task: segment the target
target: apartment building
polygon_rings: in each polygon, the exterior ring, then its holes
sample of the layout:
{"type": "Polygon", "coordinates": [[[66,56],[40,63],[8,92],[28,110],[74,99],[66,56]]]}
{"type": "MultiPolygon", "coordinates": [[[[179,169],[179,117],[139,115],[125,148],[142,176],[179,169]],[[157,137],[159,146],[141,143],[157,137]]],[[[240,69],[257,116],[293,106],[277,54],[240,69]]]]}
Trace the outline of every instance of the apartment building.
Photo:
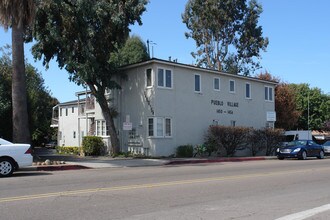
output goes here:
{"type": "MultiPolygon", "coordinates": [[[[203,144],[205,133],[210,125],[241,126],[258,128],[267,127],[273,127],[276,119],[274,96],[274,90],[276,83],[255,78],[231,74],[159,59],[152,59],[147,61],[123,67],[128,79],[119,79],[118,83],[122,86],[121,90],[108,91],[107,95],[111,101],[112,106],[116,108],[119,114],[115,120],[122,151],[130,151],[151,156],[167,156],[175,153],[176,148],[180,145],[189,144],[203,144]]],[[[95,99],[89,92],[85,91],[76,94],[78,99],[74,102],[62,103],[54,108],[59,112],[57,122],[59,130],[58,144],[65,146],[80,146],[83,135],[92,135],[101,136],[107,145],[110,145],[110,138],[106,129],[106,124],[100,108],[95,99]]]]}

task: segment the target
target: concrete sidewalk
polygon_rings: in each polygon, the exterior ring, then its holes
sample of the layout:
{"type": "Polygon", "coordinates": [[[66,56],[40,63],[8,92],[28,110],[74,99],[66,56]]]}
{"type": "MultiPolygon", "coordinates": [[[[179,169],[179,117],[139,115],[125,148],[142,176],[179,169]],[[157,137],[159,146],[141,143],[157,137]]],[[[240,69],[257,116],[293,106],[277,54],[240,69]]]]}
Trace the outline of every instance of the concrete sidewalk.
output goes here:
{"type": "Polygon", "coordinates": [[[191,164],[211,163],[232,162],[252,161],[256,161],[272,159],[276,159],[276,157],[263,157],[265,156],[257,157],[228,157],[222,158],[218,157],[214,158],[173,158],[155,159],[133,158],[115,158],[103,156],[97,157],[81,157],[70,155],[59,155],[53,150],[43,151],[45,150],[40,150],[39,152],[35,152],[34,159],[35,157],[35,161],[45,161],[47,158],[51,161],[64,161],[66,164],[56,165],[41,165],[31,167],[35,170],[46,171],[64,170],[83,169],[110,168],[133,167],[160,166],[191,164]]]}

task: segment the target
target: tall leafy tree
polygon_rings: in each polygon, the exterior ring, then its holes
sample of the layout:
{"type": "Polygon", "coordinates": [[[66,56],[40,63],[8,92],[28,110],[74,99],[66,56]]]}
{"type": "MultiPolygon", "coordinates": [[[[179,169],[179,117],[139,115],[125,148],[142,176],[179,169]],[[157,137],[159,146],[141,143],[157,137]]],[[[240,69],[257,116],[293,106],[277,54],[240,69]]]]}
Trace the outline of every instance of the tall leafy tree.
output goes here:
{"type": "Polygon", "coordinates": [[[298,121],[302,113],[298,108],[297,110],[296,100],[296,96],[294,90],[289,86],[291,85],[286,83],[282,82],[276,86],[275,91],[275,110],[277,114],[277,120],[275,124],[277,128],[282,128],[286,130],[291,130],[295,129],[298,125],[298,121]]]}
{"type": "Polygon", "coordinates": [[[112,58],[117,59],[117,61],[113,61],[114,63],[118,63],[119,66],[122,66],[131,64],[143,61],[150,59],[147,49],[146,45],[142,40],[140,37],[133,35],[127,39],[125,43],[118,51],[114,53],[112,58]]]}
{"type": "Polygon", "coordinates": [[[52,135],[55,131],[54,128],[50,128],[52,116],[52,108],[59,103],[56,98],[52,97],[51,93],[45,85],[41,73],[35,68],[30,64],[26,64],[27,85],[28,101],[28,110],[30,121],[31,138],[34,146],[40,146],[44,143],[50,140],[52,135]]]}
{"type": "Polygon", "coordinates": [[[192,53],[193,57],[197,59],[197,65],[221,71],[227,71],[235,74],[240,73],[247,75],[252,71],[259,67],[260,50],[265,51],[268,44],[268,38],[262,36],[262,27],[258,25],[258,20],[262,11],[261,5],[255,0],[189,0],[182,16],[183,21],[190,31],[185,34],[187,38],[192,38],[196,41],[197,51],[192,53]]]}
{"type": "MultiPolygon", "coordinates": [[[[27,94],[28,104],[29,127],[31,132],[32,145],[37,146],[43,142],[47,141],[47,137],[54,131],[50,128],[52,113],[52,107],[58,103],[57,99],[53,98],[49,90],[45,86],[42,76],[31,64],[27,63],[25,67],[26,71],[27,94]]],[[[12,127],[12,107],[11,103],[12,95],[11,89],[12,81],[11,74],[12,76],[12,62],[10,58],[10,52],[2,50],[3,54],[0,58],[0,120],[1,124],[5,124],[7,126],[0,126],[0,136],[10,140],[12,139],[12,129],[8,129],[12,127]]]]}
{"type": "Polygon", "coordinates": [[[0,3],[0,24],[7,30],[10,26],[12,30],[12,61],[13,65],[12,76],[12,101],[13,123],[13,142],[21,142],[30,143],[30,134],[28,120],[26,86],[25,70],[24,57],[24,35],[27,28],[33,21],[35,9],[35,4],[34,0],[2,0],[0,3]]]}
{"type": "Polygon", "coordinates": [[[290,84],[290,87],[295,91],[296,99],[297,109],[302,112],[301,116],[299,118],[297,128],[302,129],[321,130],[326,122],[330,117],[330,107],[329,96],[323,94],[319,88],[310,88],[309,84],[303,83],[305,84],[290,84]]]}
{"type": "Polygon", "coordinates": [[[60,68],[64,68],[68,71],[70,80],[78,84],[86,84],[96,98],[102,110],[110,134],[112,149],[112,153],[118,153],[120,145],[111,111],[111,106],[108,99],[105,95],[105,89],[119,89],[120,87],[115,79],[120,73],[118,69],[119,64],[114,62],[111,56],[115,52],[123,45],[127,38],[130,30],[129,25],[137,22],[142,25],[140,16],[145,10],[145,6],[148,0],[97,0],[93,1],[87,0],[52,0],[45,0],[38,8],[36,15],[36,20],[34,28],[34,36],[36,43],[33,47],[34,58],[43,59],[44,65],[48,65],[52,58],[56,58],[60,68]]]}
{"type": "MultiPolygon", "coordinates": [[[[11,60],[9,56],[11,56],[3,49],[5,48],[0,48],[0,50],[3,54],[0,58],[0,117],[1,125],[6,125],[6,127],[4,126],[0,126],[0,137],[10,140],[12,139],[12,107],[11,102],[12,104],[11,95],[11,82],[12,64],[11,60]]],[[[9,47],[7,44],[7,48],[9,47]]]]}

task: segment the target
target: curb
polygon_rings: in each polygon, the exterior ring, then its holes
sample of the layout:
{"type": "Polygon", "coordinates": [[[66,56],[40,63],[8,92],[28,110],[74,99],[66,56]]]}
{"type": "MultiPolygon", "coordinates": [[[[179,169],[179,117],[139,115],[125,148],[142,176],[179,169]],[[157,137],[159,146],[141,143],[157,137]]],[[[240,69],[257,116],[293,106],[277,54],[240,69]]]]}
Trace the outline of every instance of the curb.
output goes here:
{"type": "Polygon", "coordinates": [[[183,160],[171,161],[164,164],[165,165],[171,165],[190,164],[207,163],[211,163],[230,162],[238,162],[249,161],[253,161],[270,160],[275,158],[256,157],[248,157],[244,158],[240,157],[241,158],[228,158],[210,159],[206,159],[188,160],[183,160]]]}
{"type": "Polygon", "coordinates": [[[53,165],[51,166],[33,166],[25,168],[20,169],[20,170],[35,171],[56,171],[73,170],[87,169],[91,169],[92,168],[88,167],[80,165],[53,165]]]}

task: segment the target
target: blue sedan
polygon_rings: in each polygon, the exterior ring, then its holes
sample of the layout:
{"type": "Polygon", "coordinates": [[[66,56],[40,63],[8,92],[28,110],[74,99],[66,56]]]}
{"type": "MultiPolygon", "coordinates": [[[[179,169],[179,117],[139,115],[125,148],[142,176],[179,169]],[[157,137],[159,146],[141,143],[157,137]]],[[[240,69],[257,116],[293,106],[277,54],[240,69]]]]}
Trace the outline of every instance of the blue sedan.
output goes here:
{"type": "Polygon", "coordinates": [[[289,142],[288,145],[282,148],[278,148],[277,151],[277,158],[281,160],[285,158],[296,158],[304,160],[308,157],[316,157],[320,159],[323,159],[325,154],[323,146],[321,145],[316,144],[314,141],[310,140],[294,140],[296,141],[289,142]]]}

